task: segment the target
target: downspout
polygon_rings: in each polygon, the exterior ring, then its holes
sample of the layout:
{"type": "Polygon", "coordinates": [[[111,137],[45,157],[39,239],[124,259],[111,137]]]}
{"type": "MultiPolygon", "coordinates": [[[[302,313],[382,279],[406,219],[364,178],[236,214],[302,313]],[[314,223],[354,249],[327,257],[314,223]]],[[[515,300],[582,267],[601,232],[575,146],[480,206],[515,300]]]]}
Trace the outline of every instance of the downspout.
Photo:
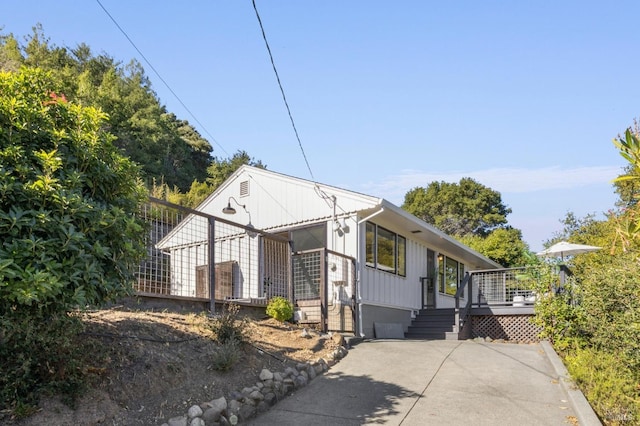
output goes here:
{"type": "Polygon", "coordinates": [[[381,209],[362,219],[356,222],[357,224],[356,228],[357,236],[356,234],[357,242],[357,258],[360,259],[357,269],[356,286],[356,296],[358,308],[358,333],[360,337],[365,337],[364,335],[362,321],[362,307],[361,284],[360,276],[362,264],[360,232],[361,224],[385,211],[384,207],[381,207],[381,209]]]}

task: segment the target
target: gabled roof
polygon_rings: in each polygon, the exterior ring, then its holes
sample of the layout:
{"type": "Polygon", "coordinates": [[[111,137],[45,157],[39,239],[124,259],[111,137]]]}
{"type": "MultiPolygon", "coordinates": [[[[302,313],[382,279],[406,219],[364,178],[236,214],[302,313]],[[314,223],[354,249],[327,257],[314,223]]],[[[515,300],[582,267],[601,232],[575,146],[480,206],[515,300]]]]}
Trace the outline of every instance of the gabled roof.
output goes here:
{"type": "MultiPolygon", "coordinates": [[[[465,262],[473,268],[496,268],[501,266],[468,247],[429,224],[384,199],[259,168],[243,165],[238,169],[195,209],[216,217],[232,198],[239,203],[245,203],[253,226],[265,230],[290,227],[305,223],[310,223],[342,216],[357,216],[359,221],[375,214],[375,220],[379,225],[392,227],[398,232],[402,232],[432,248],[465,262]],[[241,181],[257,187],[246,198],[240,198],[241,181]]],[[[187,218],[157,245],[160,247],[168,247],[170,238],[186,226],[187,218]]],[[[237,220],[245,219],[239,213],[237,220]]]]}

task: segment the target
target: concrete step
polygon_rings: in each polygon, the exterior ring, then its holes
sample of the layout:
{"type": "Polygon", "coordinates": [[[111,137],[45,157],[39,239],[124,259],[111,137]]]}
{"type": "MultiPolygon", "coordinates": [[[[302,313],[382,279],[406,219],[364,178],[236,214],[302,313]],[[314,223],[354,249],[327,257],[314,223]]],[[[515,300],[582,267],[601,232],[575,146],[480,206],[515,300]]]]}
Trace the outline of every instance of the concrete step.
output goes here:
{"type": "Polygon", "coordinates": [[[409,332],[415,331],[416,332],[448,332],[453,331],[453,327],[455,327],[451,324],[447,324],[449,325],[435,326],[424,326],[424,327],[412,325],[409,326],[408,329],[409,332]]]}
{"type": "Polygon", "coordinates": [[[454,332],[406,332],[404,337],[408,339],[419,340],[458,340],[458,333],[454,332]]]}

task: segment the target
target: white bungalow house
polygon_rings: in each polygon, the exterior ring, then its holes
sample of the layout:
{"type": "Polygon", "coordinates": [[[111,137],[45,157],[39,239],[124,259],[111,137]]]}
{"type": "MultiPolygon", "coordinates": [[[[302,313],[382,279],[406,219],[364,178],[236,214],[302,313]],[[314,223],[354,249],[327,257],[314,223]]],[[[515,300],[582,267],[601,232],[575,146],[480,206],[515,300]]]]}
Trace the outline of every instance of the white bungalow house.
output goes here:
{"type": "MultiPolygon", "coordinates": [[[[217,275],[228,275],[228,280],[216,276],[216,299],[257,300],[280,294],[291,298],[296,304],[296,320],[312,322],[325,321],[325,328],[351,332],[362,337],[375,337],[375,324],[399,324],[406,332],[419,311],[454,307],[454,295],[466,271],[501,268],[496,263],[393,204],[387,200],[250,166],[242,166],[196,209],[204,214],[250,226],[261,232],[253,234],[222,229],[223,222],[216,230],[214,254],[217,275]]],[[[188,288],[188,296],[204,295],[206,285],[205,254],[209,249],[205,237],[196,237],[188,218],[158,243],[157,247],[171,256],[172,293],[178,294],[188,288]],[[195,236],[177,238],[187,232],[195,236]]]]}

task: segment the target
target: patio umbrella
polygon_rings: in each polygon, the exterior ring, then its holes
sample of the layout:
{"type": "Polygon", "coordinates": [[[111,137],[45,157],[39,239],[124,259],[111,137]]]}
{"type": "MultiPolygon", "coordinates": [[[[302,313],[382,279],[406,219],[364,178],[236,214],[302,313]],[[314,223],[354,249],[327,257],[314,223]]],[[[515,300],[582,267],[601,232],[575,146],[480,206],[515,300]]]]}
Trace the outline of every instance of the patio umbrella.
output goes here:
{"type": "Polygon", "coordinates": [[[553,245],[542,251],[537,253],[538,256],[547,257],[553,257],[560,256],[563,261],[565,256],[569,256],[578,254],[591,252],[599,250],[601,247],[580,244],[570,243],[565,241],[561,241],[553,245]]]}

